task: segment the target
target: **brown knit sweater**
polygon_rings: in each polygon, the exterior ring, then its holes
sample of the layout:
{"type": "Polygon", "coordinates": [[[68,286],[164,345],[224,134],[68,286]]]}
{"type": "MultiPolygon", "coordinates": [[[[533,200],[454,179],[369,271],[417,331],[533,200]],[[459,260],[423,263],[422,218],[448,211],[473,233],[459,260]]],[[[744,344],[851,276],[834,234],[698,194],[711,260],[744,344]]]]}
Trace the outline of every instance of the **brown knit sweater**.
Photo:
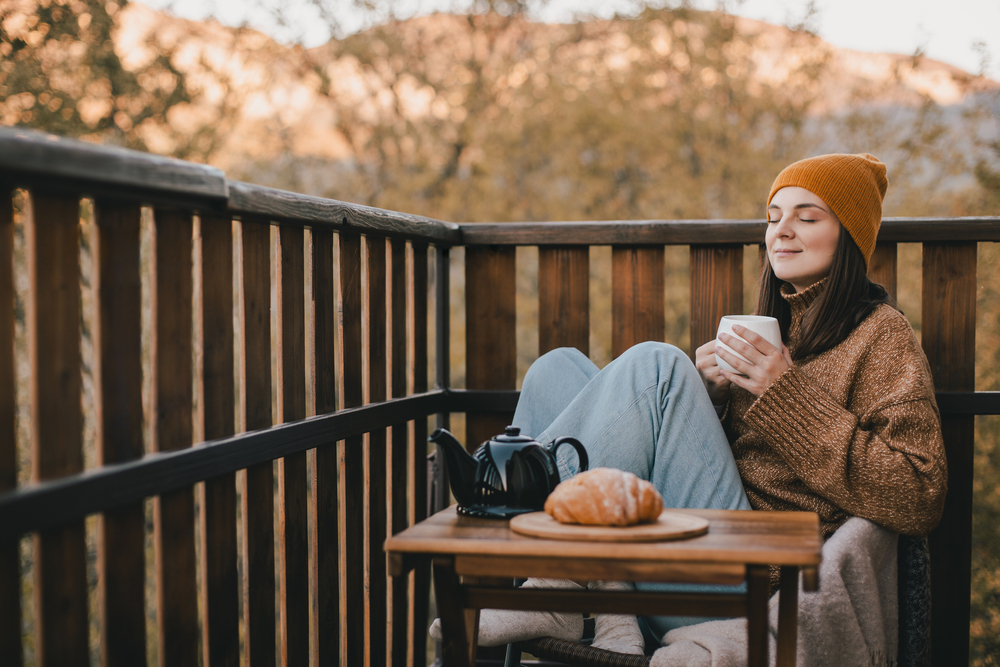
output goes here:
{"type": "MultiPolygon", "coordinates": [[[[797,361],[759,397],[733,385],[730,406],[723,418],[734,439],[732,448],[749,501],[756,510],[805,510],[818,512],[825,539],[851,516],[863,517],[901,534],[924,535],[940,521],[947,487],[947,471],[939,418],[929,366],[905,316],[888,305],[880,305],[842,343],[820,354],[797,361]]],[[[784,295],[792,310],[792,320],[786,343],[794,359],[803,313],[825,287],[825,280],[800,293],[784,295]]]]}

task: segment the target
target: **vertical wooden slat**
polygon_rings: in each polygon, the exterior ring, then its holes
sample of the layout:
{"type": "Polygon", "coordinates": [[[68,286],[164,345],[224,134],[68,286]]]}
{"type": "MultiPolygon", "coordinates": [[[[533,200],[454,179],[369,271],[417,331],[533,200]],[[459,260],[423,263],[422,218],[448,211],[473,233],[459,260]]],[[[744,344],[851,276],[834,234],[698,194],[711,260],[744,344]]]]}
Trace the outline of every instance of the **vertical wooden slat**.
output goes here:
{"type": "MultiPolygon", "coordinates": [[[[340,576],[340,616],[342,620],[341,665],[363,665],[365,658],[365,621],[357,616],[367,608],[364,586],[365,568],[365,491],[363,437],[357,436],[338,443],[339,467],[339,540],[341,567],[340,576]]],[[[361,245],[360,236],[354,232],[346,231],[339,234],[340,287],[338,324],[340,343],[339,383],[340,409],[362,405],[362,340],[361,245]]]]}
{"type": "MultiPolygon", "coordinates": [[[[244,664],[253,667],[260,665],[271,667],[275,664],[275,607],[273,497],[273,467],[268,461],[246,469],[241,490],[242,558],[242,587],[244,622],[244,664]]],[[[244,221],[237,225],[240,255],[240,282],[241,286],[239,352],[241,392],[241,431],[251,431],[271,426],[270,323],[270,265],[269,226],[266,222],[244,221]]]]}
{"type": "MultiPolygon", "coordinates": [[[[105,465],[138,459],[143,456],[142,407],[140,237],[140,209],[138,205],[96,200],[91,245],[94,270],[92,282],[97,313],[92,332],[95,353],[93,369],[98,465],[105,465]]],[[[98,523],[98,596],[101,622],[100,631],[101,663],[106,666],[144,665],[146,661],[146,637],[144,591],[145,573],[145,517],[143,503],[137,503],[100,515],[98,523]]]]}
{"type": "MultiPolygon", "coordinates": [[[[407,286],[408,280],[406,256],[406,241],[393,239],[390,243],[389,316],[390,395],[395,398],[406,396],[407,391],[407,286]]],[[[394,536],[408,526],[408,483],[410,464],[408,459],[409,425],[404,422],[392,425],[388,466],[390,479],[387,495],[390,499],[390,511],[389,530],[394,536]]],[[[406,665],[407,655],[408,593],[410,576],[393,577],[391,584],[389,602],[389,664],[401,666],[406,665]]]]}
{"type": "MultiPolygon", "coordinates": [[[[411,363],[414,393],[422,393],[428,390],[428,341],[427,337],[428,317],[428,245],[413,243],[411,269],[411,298],[413,305],[413,326],[411,363]]],[[[430,588],[430,565],[422,564],[415,569],[411,578],[409,626],[408,633],[410,649],[407,664],[419,667],[425,666],[430,588]]],[[[428,502],[427,441],[428,422],[426,418],[415,420],[413,426],[414,436],[409,457],[412,467],[410,485],[411,493],[409,523],[413,525],[427,517],[428,502]]]]}
{"type": "MultiPolygon", "coordinates": [[[[972,488],[974,437],[974,416],[944,416],[941,421],[948,462],[948,492],[942,520],[930,537],[932,577],[932,660],[934,665],[968,665],[971,570],[972,488]]],[[[922,343],[932,370],[936,391],[969,391],[974,389],[977,244],[973,243],[925,243],[923,248],[922,343]]]]}
{"type": "MultiPolygon", "coordinates": [[[[233,225],[229,218],[202,218],[196,230],[196,288],[200,294],[200,303],[196,318],[196,355],[199,399],[195,430],[196,439],[202,441],[228,437],[235,433],[233,294],[233,225]]],[[[201,550],[200,559],[201,576],[203,664],[207,667],[235,667],[239,661],[239,591],[236,496],[236,474],[230,473],[205,481],[199,488],[201,550]]]]}
{"type": "MultiPolygon", "coordinates": [[[[365,538],[367,597],[367,612],[366,644],[368,648],[368,664],[379,667],[386,664],[387,598],[387,581],[386,562],[383,547],[387,530],[387,441],[385,427],[368,433],[365,463],[365,472],[368,488],[365,494],[367,534],[365,538]]],[[[380,402],[386,400],[386,341],[387,321],[386,298],[386,239],[375,236],[366,236],[368,318],[368,373],[367,402],[380,402]]]]}
{"type": "MultiPolygon", "coordinates": [[[[27,317],[28,341],[31,372],[30,379],[32,478],[37,482],[74,474],[82,470],[81,433],[79,243],[79,200],[73,197],[34,193],[27,217],[26,240],[30,288],[27,317]]],[[[36,660],[39,665],[88,665],[87,591],[83,520],[78,520],[64,527],[38,532],[34,537],[36,660]]]]}
{"type": "Polygon", "coordinates": [[[665,334],[665,255],[663,247],[627,247],[617,246],[612,249],[612,353],[615,358],[635,344],[648,340],[663,341],[665,334]]]}
{"type": "Polygon", "coordinates": [[[870,260],[868,275],[871,280],[882,285],[895,300],[897,296],[897,242],[878,242],[870,260]]]}
{"type": "MultiPolygon", "coordinates": [[[[466,362],[467,388],[474,389],[511,390],[516,389],[516,373],[515,248],[502,246],[480,247],[466,247],[466,362]]],[[[510,423],[511,414],[468,413],[467,420],[466,448],[474,449],[482,442],[503,431],[505,426],[510,423]]]]}
{"type": "MultiPolygon", "coordinates": [[[[281,666],[302,665],[308,663],[309,602],[306,452],[300,452],[278,460],[280,612],[281,666]]],[[[305,372],[304,234],[302,228],[282,226],[278,231],[277,307],[278,311],[277,342],[278,357],[277,374],[278,415],[282,424],[302,419],[306,417],[305,372]]]]}
{"type": "Polygon", "coordinates": [[[539,355],[563,345],[575,347],[589,355],[589,247],[539,247],[539,355]]]}
{"type": "MultiPolygon", "coordinates": [[[[443,246],[435,246],[435,386],[440,389],[450,387],[450,248],[443,246]]],[[[450,415],[445,413],[436,415],[435,420],[436,428],[448,428],[450,420],[450,415]]]]}
{"type": "MultiPolygon", "coordinates": [[[[314,648],[311,654],[314,666],[336,664],[340,657],[340,633],[339,604],[340,590],[338,532],[338,466],[337,447],[332,443],[315,450],[312,472],[312,541],[311,577],[313,608],[310,643],[314,648]]],[[[334,289],[333,232],[314,228],[311,235],[312,304],[311,331],[312,364],[311,371],[313,414],[326,414],[336,410],[335,340],[334,336],[336,299],[334,289]]]]}
{"type": "MultiPolygon", "coordinates": [[[[152,260],[152,333],[151,354],[152,380],[151,443],[154,453],[191,447],[193,434],[192,401],[192,216],[189,212],[156,210],[154,214],[154,226],[152,260]]],[[[164,667],[195,664],[198,652],[198,625],[194,522],[194,495],[189,487],[158,496],[154,501],[154,535],[158,602],[159,664],[164,667]]]]}
{"type": "Polygon", "coordinates": [[[716,336],[719,321],[723,315],[742,314],[743,306],[743,248],[739,245],[705,246],[698,245],[690,247],[690,354],[693,360],[696,349],[716,336]]]}
{"type": "MultiPolygon", "coordinates": [[[[0,189],[0,494],[17,487],[16,407],[16,381],[14,361],[14,326],[13,239],[13,206],[11,188],[2,185],[0,189]]],[[[0,655],[6,656],[14,664],[20,664],[22,660],[19,555],[19,540],[0,541],[0,655]]]]}

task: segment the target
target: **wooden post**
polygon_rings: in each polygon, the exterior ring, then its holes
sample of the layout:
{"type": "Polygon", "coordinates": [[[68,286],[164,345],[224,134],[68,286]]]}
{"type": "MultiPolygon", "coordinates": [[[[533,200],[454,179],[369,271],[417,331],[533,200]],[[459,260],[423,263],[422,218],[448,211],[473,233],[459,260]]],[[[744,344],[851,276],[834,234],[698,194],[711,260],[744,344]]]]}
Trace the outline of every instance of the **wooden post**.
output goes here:
{"type": "Polygon", "coordinates": [[[539,355],[564,345],[575,347],[589,356],[589,247],[571,247],[545,246],[539,249],[539,355]]]}
{"type": "Polygon", "coordinates": [[[694,245],[690,247],[690,312],[690,356],[694,360],[696,348],[716,337],[719,321],[723,315],[743,314],[743,246],[730,244],[718,246],[694,245]]]}
{"type": "MultiPolygon", "coordinates": [[[[204,441],[232,436],[235,431],[233,292],[233,224],[229,218],[201,218],[196,231],[196,288],[200,294],[200,306],[196,315],[198,404],[199,410],[196,421],[196,440],[204,441]]],[[[230,473],[206,481],[199,487],[202,590],[202,635],[204,667],[237,667],[239,660],[239,592],[236,496],[236,474],[230,473]]]]}
{"type": "MultiPolygon", "coordinates": [[[[191,447],[193,437],[192,392],[192,216],[190,212],[157,209],[154,213],[152,311],[152,383],[151,440],[154,453],[191,447]]],[[[194,521],[194,497],[192,488],[184,488],[155,497],[153,505],[157,584],[159,647],[159,664],[163,667],[195,664],[198,651],[198,624],[194,521]]]]}
{"type": "Polygon", "coordinates": [[[882,285],[893,298],[897,298],[897,242],[878,242],[870,261],[868,275],[871,280],[882,285]]]}
{"type": "Polygon", "coordinates": [[[665,336],[665,255],[663,247],[615,246],[612,252],[612,355],[616,358],[635,344],[646,341],[663,341],[665,336]]]}
{"type": "MultiPolygon", "coordinates": [[[[428,388],[428,245],[414,242],[412,246],[411,283],[413,310],[413,327],[411,364],[413,381],[413,393],[424,393],[428,388]]],[[[408,632],[410,653],[406,664],[421,667],[425,666],[430,590],[430,565],[423,564],[414,569],[409,598],[411,607],[408,632]]],[[[411,476],[410,485],[411,493],[409,523],[413,525],[427,517],[428,509],[427,417],[414,420],[410,454],[411,476]]]]}
{"type": "MultiPolygon", "coordinates": [[[[97,418],[98,464],[102,466],[139,459],[143,456],[141,337],[140,208],[137,204],[124,204],[100,199],[95,201],[91,248],[94,269],[92,283],[97,313],[93,325],[94,364],[93,369],[95,411],[97,418]]],[[[101,515],[98,521],[98,594],[101,623],[101,661],[104,666],[144,665],[146,661],[146,634],[144,593],[145,575],[145,516],[143,503],[139,502],[101,515]]]]}
{"type": "MultiPolygon", "coordinates": [[[[932,663],[937,666],[968,664],[971,569],[972,490],[974,439],[974,416],[947,416],[942,418],[942,428],[948,461],[948,492],[941,524],[930,535],[932,582],[932,663]]],[[[924,243],[923,250],[922,343],[932,370],[936,391],[972,391],[975,383],[975,340],[977,244],[973,242],[959,243],[924,243]]]]}
{"type": "MultiPolygon", "coordinates": [[[[14,356],[14,305],[13,250],[13,204],[10,187],[2,186],[0,190],[0,494],[17,489],[16,407],[16,378],[14,356]]],[[[21,616],[20,547],[18,539],[0,542],[0,655],[6,656],[13,664],[20,664],[22,659],[21,638],[21,616]]]]}
{"type": "MultiPolygon", "coordinates": [[[[312,471],[312,527],[311,532],[313,607],[310,643],[314,648],[312,653],[313,667],[336,664],[340,658],[340,564],[338,538],[338,457],[335,442],[315,449],[312,471]]],[[[334,290],[333,245],[335,235],[330,231],[314,227],[311,235],[312,245],[311,346],[312,354],[311,375],[313,404],[311,414],[326,414],[336,410],[335,326],[336,297],[334,290]]]]}
{"type": "MultiPolygon", "coordinates": [[[[29,277],[27,326],[30,366],[32,477],[34,483],[66,476],[82,471],[81,431],[79,243],[79,198],[33,192],[26,216],[26,243],[29,277]]],[[[86,563],[83,519],[64,526],[35,533],[34,545],[36,661],[39,666],[89,666],[86,563]]]]}
{"type": "MultiPolygon", "coordinates": [[[[280,625],[280,654],[282,667],[307,664],[309,657],[309,604],[306,452],[299,452],[278,460],[279,527],[280,625]]],[[[286,424],[306,417],[305,368],[304,231],[300,227],[282,226],[278,228],[277,312],[278,317],[277,336],[277,404],[279,422],[286,424]]]]}
{"type": "MultiPolygon", "coordinates": [[[[512,390],[516,388],[515,248],[503,246],[470,247],[465,250],[466,296],[466,364],[467,388],[474,389],[512,390]]],[[[466,447],[473,450],[482,442],[503,431],[512,418],[511,414],[469,413],[467,419],[466,447]]]]}
{"type": "MultiPolygon", "coordinates": [[[[381,667],[386,664],[387,626],[387,576],[385,555],[383,545],[387,535],[387,440],[385,428],[379,428],[369,433],[366,439],[365,472],[367,487],[365,495],[366,532],[364,546],[366,559],[365,578],[367,591],[366,644],[368,657],[366,663],[374,667],[381,667]]],[[[387,395],[386,335],[387,331],[386,286],[386,241],[384,237],[369,235],[365,237],[367,267],[368,380],[366,403],[383,402],[387,395]]]]}
{"type": "MultiPolygon", "coordinates": [[[[341,587],[340,616],[344,635],[341,646],[341,665],[363,665],[365,660],[365,621],[357,617],[367,609],[366,592],[364,588],[365,568],[365,489],[363,438],[357,435],[339,443],[339,482],[341,587]]],[[[339,330],[341,347],[339,369],[340,409],[360,406],[363,402],[362,379],[362,339],[361,238],[354,231],[343,231],[338,235],[340,270],[339,330]]]]}
{"type": "MultiPolygon", "coordinates": [[[[237,225],[241,295],[239,306],[239,349],[241,396],[241,431],[250,431],[270,427],[272,423],[271,399],[270,272],[270,230],[267,221],[244,220],[237,225]]],[[[247,468],[244,473],[241,492],[242,554],[242,587],[244,622],[244,663],[249,667],[275,665],[275,581],[274,577],[273,468],[270,461],[247,468]]]]}
{"type": "MultiPolygon", "coordinates": [[[[390,258],[389,283],[389,330],[390,391],[393,398],[407,396],[407,332],[407,249],[405,240],[392,240],[389,245],[390,258]]],[[[391,499],[390,509],[389,532],[394,535],[408,527],[408,481],[410,477],[409,446],[409,423],[392,424],[388,466],[390,480],[386,495],[391,499]]],[[[389,605],[390,614],[388,628],[390,665],[406,666],[409,605],[408,601],[409,575],[391,578],[389,605]]]]}

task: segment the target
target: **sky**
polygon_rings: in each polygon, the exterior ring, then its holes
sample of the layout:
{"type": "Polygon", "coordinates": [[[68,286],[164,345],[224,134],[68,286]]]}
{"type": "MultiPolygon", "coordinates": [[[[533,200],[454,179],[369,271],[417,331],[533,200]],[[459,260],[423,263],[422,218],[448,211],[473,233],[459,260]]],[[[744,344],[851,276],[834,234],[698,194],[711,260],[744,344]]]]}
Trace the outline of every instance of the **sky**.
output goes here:
{"type": "MultiPolygon", "coordinates": [[[[822,38],[836,46],[861,51],[913,54],[919,49],[926,55],[975,74],[984,72],[993,79],[1000,80],[1000,0],[814,0],[815,13],[807,25],[822,38]]],[[[288,27],[283,28],[271,18],[253,14],[253,3],[246,0],[142,0],[147,4],[188,18],[201,19],[211,14],[225,24],[236,25],[246,22],[282,41],[300,40],[307,46],[315,46],[329,40],[329,33],[308,0],[287,0],[281,4],[287,8],[288,27]]],[[[802,21],[810,3],[805,0],[725,0],[726,8],[735,14],[776,24],[794,24],[802,21]]],[[[573,9],[606,17],[625,5],[615,0],[551,0],[540,18],[553,21],[571,20],[573,9]]],[[[446,10],[450,0],[401,0],[400,6],[407,2],[446,10]]],[[[692,0],[692,4],[704,8],[716,8],[719,0],[692,0]]],[[[345,18],[345,27],[356,29],[361,24],[352,22],[350,11],[337,13],[345,18]]]]}

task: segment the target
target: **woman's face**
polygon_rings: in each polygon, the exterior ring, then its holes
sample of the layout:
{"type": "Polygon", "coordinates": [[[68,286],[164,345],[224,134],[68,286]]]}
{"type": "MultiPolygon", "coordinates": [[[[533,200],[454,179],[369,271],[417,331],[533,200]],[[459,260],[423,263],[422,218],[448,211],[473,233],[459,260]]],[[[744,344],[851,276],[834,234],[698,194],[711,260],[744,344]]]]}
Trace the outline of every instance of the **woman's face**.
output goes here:
{"type": "Polygon", "coordinates": [[[791,284],[798,293],[828,276],[840,235],[841,224],[836,216],[818,196],[801,187],[785,187],[776,192],[771,201],[768,210],[769,222],[765,238],[768,257],[773,271],[778,278],[791,284]]]}

